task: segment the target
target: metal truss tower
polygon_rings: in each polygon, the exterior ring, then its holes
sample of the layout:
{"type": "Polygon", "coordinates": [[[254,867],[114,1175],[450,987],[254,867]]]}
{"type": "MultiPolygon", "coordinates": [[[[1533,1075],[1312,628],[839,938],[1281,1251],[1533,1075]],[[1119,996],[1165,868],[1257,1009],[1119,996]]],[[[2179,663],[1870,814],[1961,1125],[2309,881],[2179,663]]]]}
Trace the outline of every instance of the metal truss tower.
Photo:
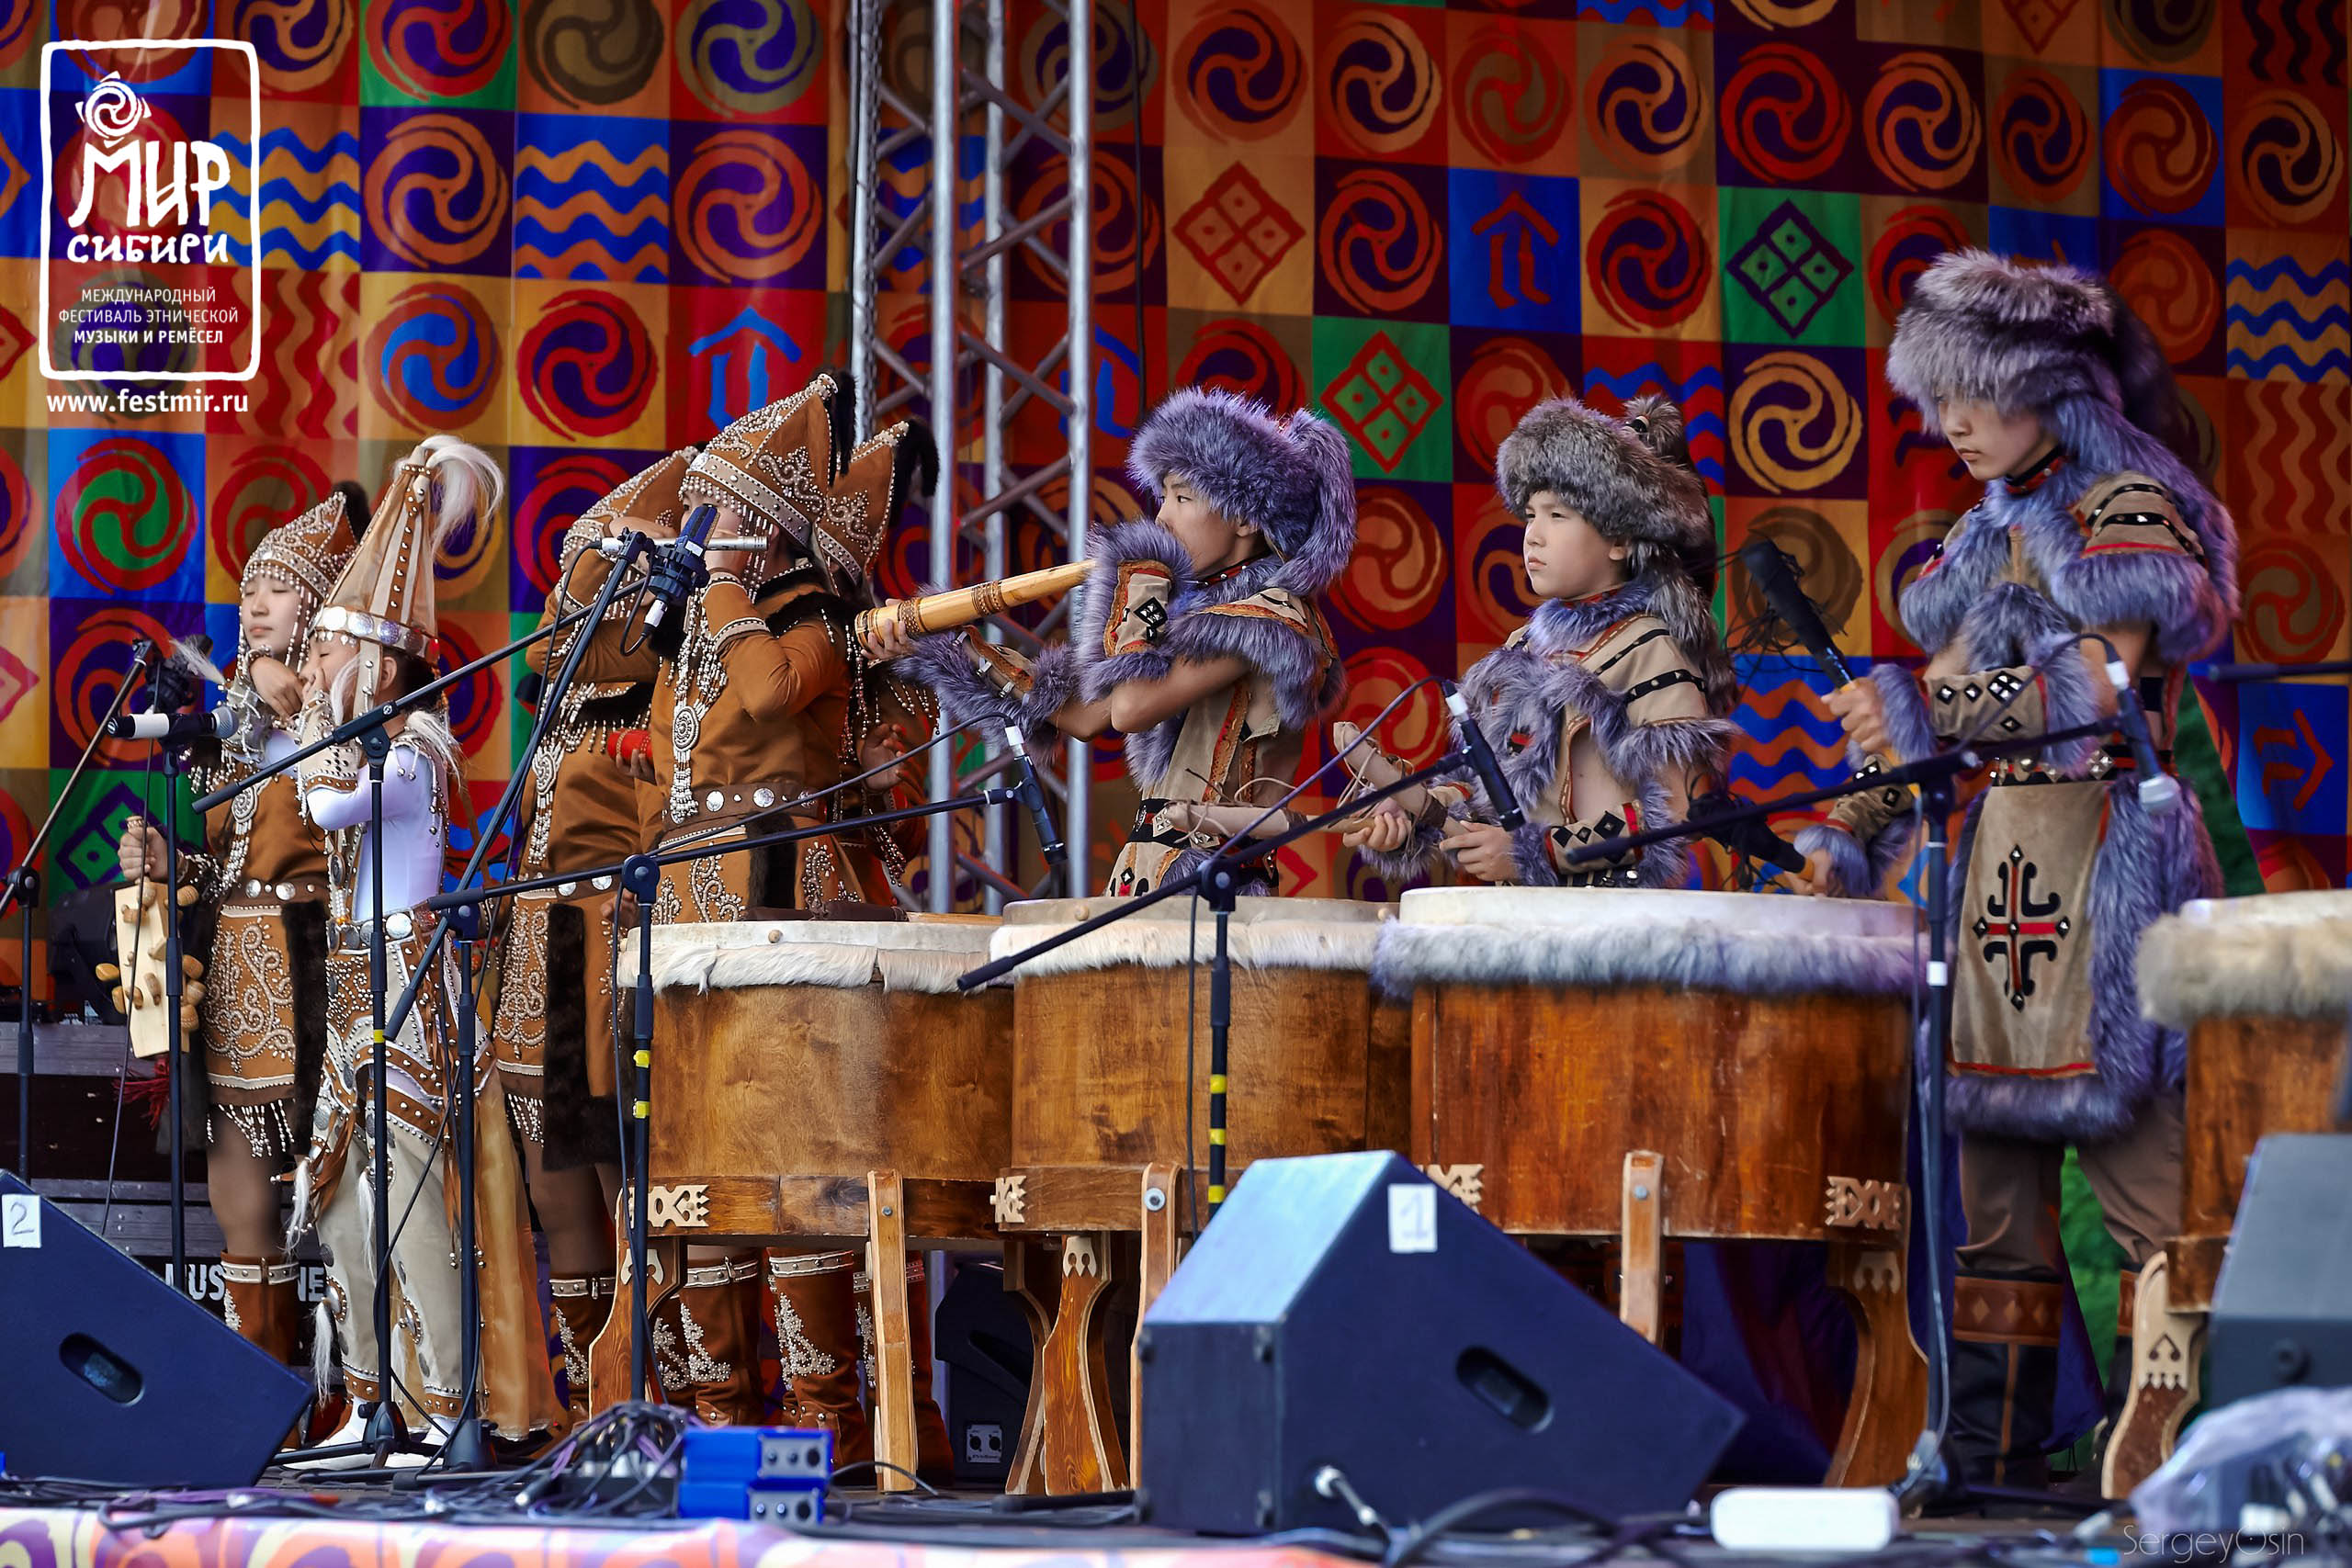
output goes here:
{"type": "MultiPolygon", "coordinates": [[[[929,578],[942,586],[1007,576],[1021,530],[1044,529],[1051,545],[1027,556],[1084,559],[1091,491],[1093,280],[1091,206],[1093,26],[1091,0],[1043,0],[1067,26],[1066,72],[1031,108],[1006,86],[1006,0],[848,0],[846,20],[849,93],[850,352],[861,434],[904,410],[925,417],[937,436],[943,462],[931,509],[929,578]],[[1016,355],[1008,329],[1008,265],[1019,253],[1063,286],[1069,305],[1065,334],[1030,363],[1016,355]],[[1068,434],[1067,456],[1016,473],[1006,454],[1012,422],[1034,400],[1049,410],[1068,434]],[[1067,176],[1062,194],[1015,220],[1008,165],[1032,146],[1058,156],[1067,176]],[[921,102],[884,67],[894,39],[906,39],[928,9],[929,96],[921,102]],[[918,253],[927,259],[927,293],[890,289],[918,253]],[[959,558],[978,559],[978,571],[958,571],[959,558]],[[1057,224],[1067,240],[1058,250],[1048,240],[1057,224]],[[976,196],[978,228],[966,217],[976,196]]],[[[1029,892],[1015,881],[1017,837],[1007,812],[989,812],[981,856],[956,855],[953,822],[944,815],[930,821],[930,907],[951,908],[958,870],[978,876],[991,908],[1029,892]]],[[[1070,740],[1055,780],[1073,874],[1069,893],[1084,894],[1091,840],[1088,744],[1070,740]]],[[[930,752],[929,795],[939,800],[1013,762],[1000,736],[988,738],[988,765],[956,779],[949,744],[930,752]]],[[[1040,635],[1007,621],[987,624],[991,638],[1034,652],[1040,635]]],[[[1038,631],[1048,632],[1068,616],[1067,598],[1038,631]]]]}

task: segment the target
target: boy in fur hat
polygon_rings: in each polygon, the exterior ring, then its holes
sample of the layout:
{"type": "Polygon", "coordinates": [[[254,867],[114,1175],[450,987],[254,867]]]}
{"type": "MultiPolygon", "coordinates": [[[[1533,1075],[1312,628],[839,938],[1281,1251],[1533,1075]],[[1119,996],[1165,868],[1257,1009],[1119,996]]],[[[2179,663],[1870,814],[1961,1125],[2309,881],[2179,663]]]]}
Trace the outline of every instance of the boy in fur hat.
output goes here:
{"type": "MultiPolygon", "coordinates": [[[[1979,735],[2029,735],[2074,727],[2116,711],[2108,660],[2118,659],[2139,692],[2165,765],[2187,664],[2219,643],[2236,610],[2233,519],[2191,469],[2175,388],[2157,344],[2103,280],[2067,267],[2030,266],[1974,250],[1945,255],[1922,275],[1898,322],[1887,374],[1987,490],[1901,597],[1905,628],[1930,658],[1917,674],[1889,662],[1829,699],[1858,752],[1915,758],[1979,735]]],[[[2185,1039],[2140,1018],[2133,976],[2140,933],[2157,916],[2222,887],[2194,794],[2154,816],[2141,807],[2131,750],[2117,738],[1996,764],[1960,838],[1950,1093],[1969,1236],[1959,1251],[1951,1443],[1965,1479],[2015,1483],[2038,1478],[2051,1427],[2064,1263],[2056,1225],[2063,1152],[2075,1144],[2115,1240],[2152,1281],[2178,1218],[2185,1039]]],[[[1852,797],[1800,839],[1816,890],[1871,894],[1905,847],[1907,803],[1892,792],[1852,797]]],[[[2131,1368],[2134,1279],[2127,1275],[2115,1368],[2131,1368]]]]}
{"type": "MultiPolygon", "coordinates": [[[[458,753],[443,710],[409,710],[390,723],[379,826],[357,742],[319,751],[296,769],[303,813],[326,838],[333,924],[327,958],[328,1061],[306,1152],[296,1166],[296,1234],[313,1224],[329,1254],[327,1315],[339,1335],[345,1387],[362,1405],[388,1397],[442,1428],[462,1410],[461,1275],[452,1216],[458,1198],[457,1160],[447,1156],[445,1122],[457,1073],[471,1074],[479,1090],[475,1192],[481,1308],[481,1414],[492,1429],[512,1438],[560,1425],[537,1297],[537,1267],[503,1104],[486,1052],[459,1062],[454,1007],[464,990],[453,959],[424,987],[400,1034],[387,1043],[388,1082],[373,1084],[372,931],[378,874],[370,840],[380,831],[388,1008],[416,968],[435,918],[418,906],[440,888],[450,802],[464,786],[458,753]],[[374,1095],[385,1098],[392,1279],[379,1278],[372,1204],[374,1095]],[[380,1388],[374,1303],[380,1290],[391,1295],[393,1389],[380,1388]]],[[[458,526],[494,511],[503,486],[486,455],[448,436],[435,436],[399,467],[368,533],[313,618],[303,670],[302,739],[316,739],[355,713],[426,684],[437,627],[433,564],[437,547],[458,526]]]]}
{"type": "MultiPolygon", "coordinates": [[[[208,1106],[204,1129],[210,1207],[221,1228],[224,1315],[230,1326],[282,1360],[293,1360],[300,1323],[297,1264],[286,1254],[279,1215],[279,1176],[297,1151],[325,1053],[326,857],[320,837],[300,816],[294,777],[281,773],[209,814],[205,849],[180,860],[212,922],[198,1021],[208,1106]]],[[[209,791],[288,754],[302,696],[289,660],[299,660],[315,615],[357,544],[341,491],[266,535],[246,562],[240,586],[239,646],[222,703],[243,721],[212,761],[198,768],[198,788],[209,791]]],[[[118,857],[126,880],[161,874],[164,848],[158,829],[135,816],[127,822],[118,857]]]]}
{"type": "MultiPolygon", "coordinates": [[[[967,632],[912,640],[896,627],[871,649],[878,657],[910,657],[915,675],[938,693],[947,723],[981,716],[1089,739],[1113,728],[1125,734],[1127,767],[1142,798],[1128,839],[1112,868],[1108,892],[1136,896],[1191,871],[1219,840],[1217,807],[1260,807],[1289,787],[1312,725],[1339,700],[1344,679],[1317,598],[1345,569],[1355,544],[1355,502],[1347,442],[1332,425],[1305,409],[1278,419],[1260,404],[1234,394],[1189,388],[1174,393],[1147,419],[1130,448],[1129,477],[1159,502],[1157,521],[1116,525],[1090,536],[1094,568],[1072,617],[1072,637],[1030,663],[967,632]]],[[[1273,870],[1261,861],[1244,892],[1273,892],[1273,870]]]]}
{"type": "Polygon", "coordinates": [[[1385,801],[1342,834],[1394,880],[1430,868],[1442,853],[1477,881],[1543,886],[1680,887],[1690,879],[1690,852],[1674,841],[1600,863],[1569,864],[1568,852],[1591,842],[1680,820],[1691,796],[1718,776],[1730,739],[1736,680],[1710,612],[1715,537],[1702,483],[1688,457],[1679,410],[1662,399],[1639,398],[1615,419],[1568,398],[1537,405],[1499,446],[1497,478],[1507,507],[1527,525],[1521,552],[1531,591],[1543,599],[1528,624],[1465,673],[1462,685],[1527,819],[1516,831],[1498,827],[1472,784],[1446,784],[1385,801]]]}
{"type": "MultiPolygon", "coordinates": [[[[853,445],[847,379],[829,372],[798,392],[731,424],[692,458],[679,487],[680,506],[716,505],[715,536],[764,536],[766,551],[713,551],[708,580],[666,647],[652,705],[649,840],[743,832],[743,819],[890,761],[921,722],[886,672],[869,667],[851,631],[856,612],[874,602],[867,574],[907,496],[928,488],[937,457],[926,428],[908,421],[853,445]]],[[[785,1368],[788,1424],[831,1427],[840,1464],[871,1457],[871,1427],[857,1392],[861,1331],[870,1319],[858,1303],[855,1259],[850,1252],[740,1254],[694,1247],[679,1302],[684,1376],[697,1414],[715,1423],[760,1424],[767,1418],[755,1337],[763,1285],[785,1368]]],[[[893,904],[909,840],[866,829],[690,863],[667,872],[655,913],[660,920],[741,919],[761,907],[812,909],[839,901],[893,904]]],[[[944,1424],[930,1391],[930,1314],[911,1315],[920,1467],[937,1473],[952,1465],[944,1424]]],[[[811,825],[903,803],[888,773],[878,789],[832,795],[790,819],[811,825]]],[[[782,830],[788,821],[773,814],[748,827],[751,834],[782,830]]],[[[915,1264],[906,1283],[921,1298],[923,1275],[915,1264]]]]}

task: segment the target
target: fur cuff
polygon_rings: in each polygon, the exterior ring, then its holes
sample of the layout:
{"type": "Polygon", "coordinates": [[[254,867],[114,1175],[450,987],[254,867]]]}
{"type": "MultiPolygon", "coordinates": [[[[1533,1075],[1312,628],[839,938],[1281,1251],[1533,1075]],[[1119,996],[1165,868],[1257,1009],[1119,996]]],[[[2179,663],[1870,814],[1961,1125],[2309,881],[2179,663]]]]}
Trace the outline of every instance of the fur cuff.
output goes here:
{"type": "Polygon", "coordinates": [[[1849,830],[1837,824],[1811,824],[1800,829],[1792,842],[1798,852],[1807,857],[1824,852],[1829,856],[1828,875],[1831,892],[1837,897],[1857,898],[1875,897],[1880,883],[1872,874],[1874,859],[1849,830]]]}
{"type": "Polygon", "coordinates": [[[1443,862],[1439,847],[1443,834],[1440,829],[1418,826],[1405,846],[1396,852],[1382,852],[1362,847],[1353,852],[1362,863],[1380,877],[1393,891],[1414,880],[1434,875],[1443,862]]]}
{"type": "MultiPolygon", "coordinates": [[[[1550,829],[1537,823],[1529,822],[1511,831],[1513,859],[1520,884],[1533,886],[1559,886],[1563,876],[1551,860],[1549,840],[1550,829]]],[[[1603,869],[1596,864],[1594,870],[1603,869]]]]}
{"type": "MultiPolygon", "coordinates": [[[[2095,681],[2103,683],[2079,654],[2082,637],[2072,632],[2053,636],[2030,648],[2030,663],[2041,668],[2044,681],[2046,726],[2052,731],[2091,723],[2100,716],[2100,701],[2095,681]]],[[[2086,767],[2100,747],[2099,738],[2092,737],[2068,741],[2048,749],[2052,763],[2064,772],[2075,773],[2086,767]]]]}
{"type": "Polygon", "coordinates": [[[2069,611],[2086,626],[2109,626],[2151,622],[2155,629],[2154,650],[2162,662],[2179,663],[2199,657],[2217,646],[2227,630],[2227,614],[2205,565],[2188,556],[2155,550],[2135,550],[2080,556],[2063,569],[2055,591],[2069,611]]]}
{"type": "Polygon", "coordinates": [[[966,629],[916,639],[914,651],[898,662],[901,673],[933,691],[939,697],[941,724],[948,728],[977,719],[1000,724],[1019,723],[1034,748],[1057,735],[1052,716],[1077,695],[1077,661],[1069,644],[1055,644],[1042,650],[1012,691],[1003,690],[980,671],[975,633],[966,629]]]}
{"type": "MultiPolygon", "coordinates": [[[[1915,672],[1891,662],[1881,662],[1868,673],[1881,693],[1887,733],[1900,761],[1910,761],[1931,754],[1939,749],[1924,693],[1915,672]]],[[[1868,758],[1849,744],[1848,760],[1860,768],[1868,758]]]]}

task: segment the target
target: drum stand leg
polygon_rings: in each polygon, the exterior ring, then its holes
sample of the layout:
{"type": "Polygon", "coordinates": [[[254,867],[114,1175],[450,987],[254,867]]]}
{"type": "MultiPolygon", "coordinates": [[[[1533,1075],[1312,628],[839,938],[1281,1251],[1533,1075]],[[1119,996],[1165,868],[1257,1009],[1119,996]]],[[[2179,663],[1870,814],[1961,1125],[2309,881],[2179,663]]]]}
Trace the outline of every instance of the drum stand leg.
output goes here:
{"type": "Polygon", "coordinates": [[[867,1267],[873,1318],[876,1420],[874,1434],[876,1491],[887,1493],[912,1490],[918,1458],[911,1386],[911,1355],[906,1272],[906,1219],[902,1183],[896,1170],[879,1169],[868,1172],[868,1224],[867,1267]]]}
{"type": "Polygon", "coordinates": [[[1623,1251],[1620,1319],[1655,1345],[1660,1342],[1662,1323],[1663,1201],[1663,1157],[1654,1151],[1633,1151],[1626,1154],[1623,1169],[1622,1210],[1623,1251]]]}
{"type": "Polygon", "coordinates": [[[1043,1460],[1046,1413],[1046,1348],[1055,1314],[1054,1287],[1057,1285],[1057,1273],[1051,1251],[1039,1241],[1008,1237],[1003,1249],[1004,1290],[1017,1301],[1029,1325],[1033,1370],[1018,1440],[1010,1462],[1005,1492],[1012,1495],[1041,1495],[1046,1491],[1043,1460]]]}
{"type": "MultiPolygon", "coordinates": [[[[1175,1187],[1179,1168],[1170,1162],[1147,1165],[1142,1181],[1140,1225],[1141,1242],[1136,1342],[1140,1343],[1144,1321],[1157,1297],[1165,1287],[1180,1260],[1175,1187]]],[[[1141,1358],[1131,1349],[1129,1447],[1139,1463],[1143,1414],[1143,1382],[1141,1358]]]]}
{"type": "MultiPolygon", "coordinates": [[[[628,1247],[622,1248],[616,1260],[615,1291],[611,1311],[589,1352],[590,1377],[589,1404],[592,1414],[633,1397],[663,1404],[667,1399],[650,1355],[648,1359],[646,1388],[631,1391],[632,1332],[639,1313],[650,1313],[682,1285],[684,1273],[684,1245],[671,1238],[655,1238],[648,1243],[648,1272],[654,1285],[650,1298],[641,1302],[628,1247]]],[[[616,1201],[621,1234],[626,1235],[631,1193],[625,1184],[616,1201]]]]}
{"type": "Polygon", "coordinates": [[[1109,1389],[1102,1308],[1116,1276],[1112,1233],[1088,1232],[1063,1237],[1059,1305],[1037,1373],[1045,1386],[1045,1471],[1047,1492],[1057,1495],[1114,1490],[1127,1484],[1124,1450],[1109,1389]]]}
{"type": "Polygon", "coordinates": [[[1827,1284],[1845,1296],[1858,1333],[1855,1378],[1839,1440],[1824,1482],[1827,1486],[1881,1486],[1900,1480],[1927,1411],[1926,1362],[1912,1336],[1908,1318],[1905,1269],[1908,1223],[1894,1247],[1833,1239],[1827,1247],[1827,1284]]]}
{"type": "Polygon", "coordinates": [[[2207,1321],[2205,1313],[2172,1311],[2169,1300],[2169,1262],[2167,1250],[2158,1249],[2140,1271],[2132,1328],[2133,1364],[2126,1401],[2109,1442],[2102,1468],[2101,1493],[2106,1497],[2124,1497],[2171,1454],[2184,1419],[2200,1399],[2199,1372],[2207,1321]]]}

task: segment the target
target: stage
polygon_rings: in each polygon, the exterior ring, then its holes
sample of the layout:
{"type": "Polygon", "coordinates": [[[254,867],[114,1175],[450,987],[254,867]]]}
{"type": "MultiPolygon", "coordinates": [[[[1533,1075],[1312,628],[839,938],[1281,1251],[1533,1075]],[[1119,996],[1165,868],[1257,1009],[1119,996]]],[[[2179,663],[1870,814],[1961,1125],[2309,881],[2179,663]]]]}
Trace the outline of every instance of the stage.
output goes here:
{"type": "MultiPolygon", "coordinates": [[[[985,1496],[926,1504],[856,1505],[854,1521],[803,1532],[728,1520],[650,1520],[458,1524],[334,1518],[330,1494],[292,1495],[307,1510],[193,1516],[188,1510],[240,1495],[147,1498],[110,1515],[96,1507],[0,1507],[0,1568],[1344,1568],[1378,1558],[1373,1542],[1359,1555],[1292,1538],[1215,1540],[1130,1527],[1038,1524],[1039,1516],[993,1514],[985,1496]],[[925,1508],[950,1510],[924,1521],[925,1508]]],[[[2070,1520],[1922,1522],[1882,1555],[1907,1564],[2000,1559],[2034,1565],[2107,1564],[2152,1546],[2111,1529],[2087,1542],[2069,1540],[2070,1520]]],[[[1756,1556],[1724,1551],[1696,1531],[1674,1537],[1659,1549],[1595,1534],[1563,1532],[1528,1539],[1469,1538],[1422,1552],[1422,1560],[1454,1564],[1555,1566],[1618,1558],[1714,1565],[1834,1560],[1827,1554],[1756,1556]]]]}

